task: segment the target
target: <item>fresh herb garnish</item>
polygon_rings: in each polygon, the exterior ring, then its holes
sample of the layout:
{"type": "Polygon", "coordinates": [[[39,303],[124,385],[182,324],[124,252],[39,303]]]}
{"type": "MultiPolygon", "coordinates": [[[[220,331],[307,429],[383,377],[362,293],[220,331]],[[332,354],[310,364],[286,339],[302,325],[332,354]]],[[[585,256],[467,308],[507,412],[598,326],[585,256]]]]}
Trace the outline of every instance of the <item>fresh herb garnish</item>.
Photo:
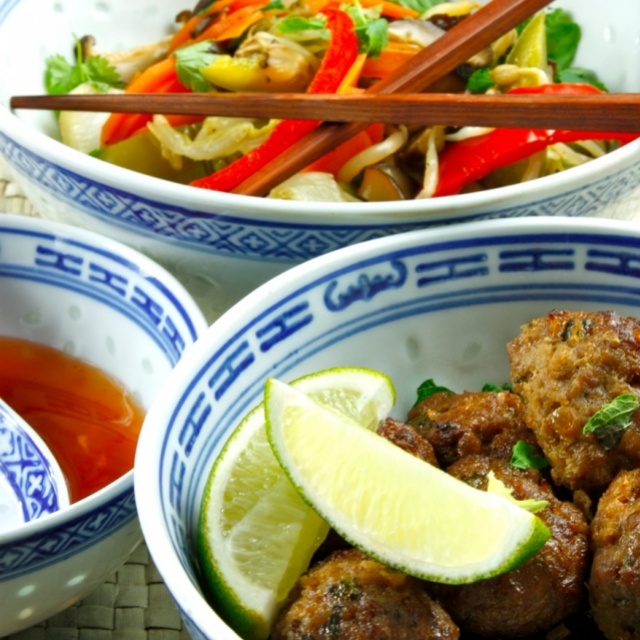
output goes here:
{"type": "Polygon", "coordinates": [[[610,402],[601,407],[588,421],[583,428],[583,434],[593,433],[603,448],[608,451],[612,449],[620,442],[625,430],[633,424],[631,418],[636,409],[640,406],[640,402],[634,393],[624,393],[619,395],[610,402]]]}
{"type": "Polygon", "coordinates": [[[590,70],[576,67],[571,67],[559,71],[556,75],[556,81],[567,83],[583,83],[590,84],[606,92],[608,91],[607,87],[599,80],[594,72],[590,70]]]}
{"type": "Polygon", "coordinates": [[[201,72],[202,68],[207,66],[212,63],[218,54],[212,50],[211,41],[203,41],[190,46],[183,47],[176,49],[174,54],[176,59],[176,72],[181,83],[186,87],[191,89],[195,92],[205,92],[211,90],[211,84],[204,77],[201,72]]]}
{"type": "Polygon", "coordinates": [[[493,392],[512,391],[512,384],[508,382],[500,386],[496,385],[492,383],[485,383],[482,388],[482,391],[487,392],[493,392]]]}
{"type": "Polygon", "coordinates": [[[355,32],[360,44],[360,50],[373,57],[379,56],[382,50],[386,47],[388,39],[388,23],[386,19],[379,17],[370,17],[362,8],[358,0],[347,8],[347,12],[355,23],[355,32]]]}
{"type": "Polygon", "coordinates": [[[495,475],[493,471],[489,471],[487,478],[487,491],[499,495],[508,500],[516,504],[520,507],[532,513],[538,513],[548,506],[548,500],[527,499],[519,500],[513,496],[512,489],[508,487],[499,479],[495,475]]]}
{"type": "Polygon", "coordinates": [[[550,465],[548,461],[542,454],[536,452],[534,446],[520,440],[512,447],[512,456],[510,462],[511,466],[524,470],[531,469],[543,469],[550,465]]]}
{"type": "Polygon", "coordinates": [[[417,404],[436,393],[440,392],[453,393],[453,391],[446,387],[442,386],[436,384],[433,379],[428,379],[421,383],[417,390],[417,399],[415,404],[417,404]]]}
{"type": "Polygon", "coordinates": [[[390,0],[400,5],[414,10],[421,14],[425,12],[438,4],[442,4],[449,0],[390,0]]]}
{"type": "Polygon", "coordinates": [[[468,79],[467,84],[467,89],[474,94],[484,94],[486,91],[494,86],[494,82],[491,74],[491,70],[489,67],[485,67],[474,70],[468,79]]]}
{"type": "Polygon", "coordinates": [[[103,56],[93,55],[83,59],[81,40],[75,37],[75,63],[70,63],[60,54],[55,54],[47,58],[45,62],[46,66],[44,80],[47,93],[51,95],[60,95],[69,93],[78,86],[84,83],[90,83],[98,90],[104,92],[110,87],[122,88],[124,85],[115,67],[103,56]]]}
{"type": "Polygon", "coordinates": [[[560,70],[568,68],[572,63],[575,57],[581,37],[581,30],[578,24],[573,21],[569,13],[560,9],[556,9],[547,13],[545,17],[545,21],[547,37],[547,47],[548,59],[556,66],[556,70],[560,70]]]}
{"type": "Polygon", "coordinates": [[[325,29],[325,21],[320,18],[306,18],[294,15],[290,15],[278,22],[278,28],[281,33],[292,33],[309,30],[321,30],[321,37],[329,38],[329,31],[325,29]]]}
{"type": "Polygon", "coordinates": [[[262,7],[263,12],[264,11],[273,10],[283,10],[286,8],[284,4],[281,0],[272,0],[272,1],[262,7]]]}

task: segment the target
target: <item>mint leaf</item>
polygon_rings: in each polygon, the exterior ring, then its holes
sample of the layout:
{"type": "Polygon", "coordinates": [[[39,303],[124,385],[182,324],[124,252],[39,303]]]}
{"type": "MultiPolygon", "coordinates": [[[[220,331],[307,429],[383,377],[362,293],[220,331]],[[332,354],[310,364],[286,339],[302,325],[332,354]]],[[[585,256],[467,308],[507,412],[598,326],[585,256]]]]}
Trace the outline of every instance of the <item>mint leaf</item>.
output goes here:
{"type": "Polygon", "coordinates": [[[203,41],[190,46],[179,48],[175,51],[176,63],[176,72],[181,83],[186,87],[191,89],[195,92],[206,92],[211,90],[211,84],[204,77],[201,72],[201,69],[211,64],[218,54],[212,50],[211,41],[203,41]]]}
{"type": "Polygon", "coordinates": [[[531,468],[536,469],[543,469],[549,466],[548,460],[541,454],[535,452],[535,448],[531,445],[523,441],[519,440],[512,448],[512,456],[510,461],[510,465],[519,469],[526,470],[531,468]]]}
{"type": "Polygon", "coordinates": [[[582,429],[584,434],[593,433],[603,448],[608,451],[612,449],[620,442],[625,430],[633,424],[631,419],[633,414],[640,405],[640,401],[634,393],[622,393],[594,413],[582,429]]]}
{"type": "Polygon", "coordinates": [[[454,393],[446,387],[442,386],[436,384],[433,379],[428,379],[421,383],[417,390],[417,397],[416,404],[436,393],[441,392],[454,393]]]}

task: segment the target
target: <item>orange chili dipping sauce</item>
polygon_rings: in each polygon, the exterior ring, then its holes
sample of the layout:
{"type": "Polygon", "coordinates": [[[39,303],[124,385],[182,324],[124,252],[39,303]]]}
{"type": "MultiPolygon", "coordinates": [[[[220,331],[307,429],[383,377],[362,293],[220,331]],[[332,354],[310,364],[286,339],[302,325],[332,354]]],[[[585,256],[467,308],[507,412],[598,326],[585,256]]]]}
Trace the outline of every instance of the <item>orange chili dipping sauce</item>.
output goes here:
{"type": "Polygon", "coordinates": [[[132,469],[136,444],[145,413],[124,386],[101,370],[80,359],[53,348],[21,339],[0,337],[0,394],[41,436],[57,459],[66,477],[72,503],[95,492],[132,469]]]}

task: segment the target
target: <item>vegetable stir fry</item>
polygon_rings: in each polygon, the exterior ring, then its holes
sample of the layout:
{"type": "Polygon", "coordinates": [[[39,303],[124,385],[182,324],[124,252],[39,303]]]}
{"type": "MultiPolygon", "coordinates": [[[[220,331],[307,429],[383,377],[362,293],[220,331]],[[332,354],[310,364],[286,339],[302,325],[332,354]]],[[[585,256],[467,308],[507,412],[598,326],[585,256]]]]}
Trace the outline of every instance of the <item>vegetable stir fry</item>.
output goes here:
{"type": "MultiPolygon", "coordinates": [[[[125,52],[101,53],[90,35],[76,41],[76,60],[70,63],[59,54],[48,58],[45,76],[47,91],[52,94],[110,92],[163,93],[172,92],[272,92],[359,93],[390,74],[479,7],[477,2],[426,0],[201,0],[193,10],[180,12],[174,34],[163,40],[125,52]]],[[[464,127],[384,125],[375,122],[271,191],[270,197],[301,200],[380,201],[438,197],[508,185],[559,172],[599,157],[638,136],[627,133],[464,127]]],[[[64,112],[59,114],[61,140],[68,145],[107,161],[140,172],[210,190],[230,192],[257,170],[276,160],[279,154],[321,123],[314,121],[112,113],[108,114],[64,112]]],[[[591,71],[572,66],[581,36],[580,28],[564,10],[557,9],[540,13],[498,39],[429,89],[434,91],[478,93],[598,93],[608,90],[591,71]]]]}

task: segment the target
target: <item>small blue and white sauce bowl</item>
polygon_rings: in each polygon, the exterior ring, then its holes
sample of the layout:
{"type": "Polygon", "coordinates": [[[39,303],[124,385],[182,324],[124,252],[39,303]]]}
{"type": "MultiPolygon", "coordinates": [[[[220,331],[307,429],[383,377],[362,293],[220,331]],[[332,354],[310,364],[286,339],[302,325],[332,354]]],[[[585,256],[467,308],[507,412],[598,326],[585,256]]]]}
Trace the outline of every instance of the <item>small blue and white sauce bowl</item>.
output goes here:
{"type": "MultiPolygon", "coordinates": [[[[51,347],[85,361],[119,381],[146,411],[151,405],[163,380],[208,326],[201,311],[187,291],[171,274],[147,257],[117,241],[68,225],[29,217],[2,214],[0,222],[0,336],[21,339],[51,347]]],[[[65,609],[98,587],[119,568],[142,539],[135,505],[132,470],[95,493],[45,515],[0,532],[0,637],[21,631],[65,609]]]]}
{"type": "Polygon", "coordinates": [[[315,259],[273,279],[242,300],[216,322],[169,375],[158,400],[147,415],[141,434],[134,472],[142,529],[152,556],[194,640],[240,640],[207,602],[199,585],[193,550],[204,484],[215,457],[243,416],[261,400],[268,376],[287,381],[333,366],[363,366],[389,374],[398,392],[393,416],[402,419],[415,401],[417,387],[429,377],[452,390],[480,390],[487,381],[499,385],[510,380],[506,343],[518,335],[521,325],[553,310],[609,310],[640,317],[640,226],[595,219],[523,218],[477,222],[408,233],[374,240],[315,259]]]}
{"type": "Polygon", "coordinates": [[[70,504],[69,493],[64,474],[57,460],[37,431],[0,397],[0,515],[0,531],[8,530],[25,522],[29,522],[47,514],[53,513],[70,504]]]}

